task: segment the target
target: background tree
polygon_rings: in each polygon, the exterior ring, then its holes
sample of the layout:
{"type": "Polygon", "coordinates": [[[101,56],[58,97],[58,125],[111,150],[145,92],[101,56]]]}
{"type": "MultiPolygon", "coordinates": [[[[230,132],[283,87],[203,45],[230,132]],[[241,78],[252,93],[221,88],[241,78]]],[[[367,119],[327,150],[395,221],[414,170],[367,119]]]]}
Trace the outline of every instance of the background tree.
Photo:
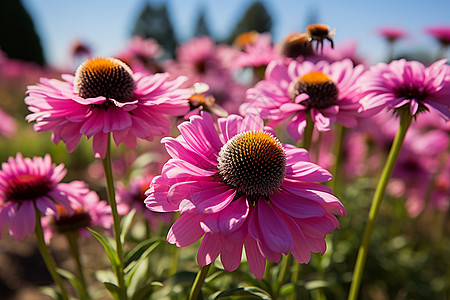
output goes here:
{"type": "Polygon", "coordinates": [[[230,34],[224,41],[226,43],[231,44],[238,35],[242,33],[254,30],[261,33],[264,32],[271,32],[272,28],[272,19],[269,13],[263,3],[259,1],[255,1],[247,9],[242,17],[230,34]]]}
{"type": "Polygon", "coordinates": [[[203,8],[199,10],[199,16],[198,16],[194,32],[194,36],[196,37],[203,36],[211,36],[211,32],[210,31],[207,23],[205,14],[205,10],[203,8]]]}
{"type": "Polygon", "coordinates": [[[153,6],[148,3],[146,3],[137,19],[133,30],[132,31],[132,36],[136,35],[145,38],[153,38],[164,48],[164,54],[163,58],[169,58],[173,57],[177,42],[167,8],[167,7],[165,2],[157,6],[153,6]]]}
{"type": "Polygon", "coordinates": [[[8,57],[37,63],[41,66],[45,64],[45,59],[40,39],[37,33],[33,22],[29,14],[22,4],[20,0],[8,0],[6,1],[1,1],[0,18],[0,48],[8,57]]]}

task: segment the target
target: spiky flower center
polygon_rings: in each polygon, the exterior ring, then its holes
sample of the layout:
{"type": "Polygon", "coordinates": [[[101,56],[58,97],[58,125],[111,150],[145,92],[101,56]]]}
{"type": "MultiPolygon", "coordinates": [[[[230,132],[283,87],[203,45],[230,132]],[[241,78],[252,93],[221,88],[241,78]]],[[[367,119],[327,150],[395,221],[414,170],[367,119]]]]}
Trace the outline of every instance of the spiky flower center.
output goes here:
{"type": "Polygon", "coordinates": [[[226,143],[219,152],[218,163],[218,169],[224,183],[236,190],[241,195],[247,195],[248,197],[256,199],[261,196],[267,196],[278,190],[285,177],[286,161],[286,157],[284,149],[278,139],[269,133],[262,131],[247,131],[239,134],[235,136],[226,143]]]}
{"type": "Polygon", "coordinates": [[[309,95],[309,99],[299,103],[306,106],[309,108],[324,109],[336,104],[338,100],[338,94],[339,92],[337,87],[331,78],[327,75],[321,72],[314,71],[301,76],[299,76],[296,81],[291,84],[289,92],[292,100],[293,100],[300,94],[305,93],[309,95]]]}
{"type": "Polygon", "coordinates": [[[53,184],[47,177],[37,175],[29,174],[21,174],[8,180],[6,188],[4,192],[6,201],[21,202],[28,200],[33,200],[42,196],[47,195],[51,191],[53,184]]]}
{"type": "Polygon", "coordinates": [[[93,98],[102,96],[108,99],[112,99],[123,103],[133,100],[135,85],[131,69],[124,63],[118,59],[106,57],[90,58],[79,66],[76,72],[74,85],[75,91],[81,98],[93,98]]]}
{"type": "Polygon", "coordinates": [[[72,214],[68,214],[68,213],[61,205],[56,205],[58,212],[58,217],[53,217],[50,225],[54,231],[61,233],[73,232],[79,230],[79,229],[88,227],[91,223],[91,218],[88,212],[85,211],[81,208],[77,209],[76,208],[72,214]]]}

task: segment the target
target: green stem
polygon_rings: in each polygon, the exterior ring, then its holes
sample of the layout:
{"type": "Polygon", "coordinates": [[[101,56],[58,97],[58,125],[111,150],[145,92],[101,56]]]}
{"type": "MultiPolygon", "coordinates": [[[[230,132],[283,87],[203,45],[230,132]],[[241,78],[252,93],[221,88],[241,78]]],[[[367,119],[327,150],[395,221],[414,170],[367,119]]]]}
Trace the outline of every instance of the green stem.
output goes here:
{"type": "Polygon", "coordinates": [[[128,299],[127,294],[123,271],[124,267],[123,248],[122,243],[120,237],[121,230],[120,225],[120,219],[117,210],[117,204],[115,198],[115,189],[113,176],[112,172],[111,155],[111,134],[109,133],[108,137],[106,154],[104,159],[102,159],[106,182],[107,194],[108,202],[111,208],[112,215],[113,219],[113,232],[116,244],[116,249],[119,261],[119,265],[117,269],[117,274],[118,284],[121,292],[120,299],[128,299]]]}
{"type": "Polygon", "coordinates": [[[293,268],[292,270],[291,281],[294,285],[294,287],[293,291],[288,299],[293,300],[297,300],[297,283],[299,279],[300,271],[300,265],[298,262],[294,262],[293,268]]]}
{"type": "Polygon", "coordinates": [[[333,151],[335,159],[331,172],[332,172],[333,178],[329,182],[329,186],[336,196],[340,196],[340,186],[341,188],[340,181],[342,172],[341,169],[342,164],[343,144],[345,133],[345,129],[341,124],[336,124],[336,131],[335,135],[336,139],[333,145],[333,151]]]}
{"type": "Polygon", "coordinates": [[[201,288],[203,284],[208,272],[211,265],[212,264],[210,264],[203,266],[198,272],[192,287],[190,293],[188,300],[197,300],[197,298],[201,290],[201,288]]]}
{"type": "Polygon", "coordinates": [[[359,249],[354,271],[348,299],[351,300],[357,300],[359,289],[361,282],[370,241],[380,206],[382,202],[387,184],[389,180],[403,143],[405,136],[410,125],[411,124],[412,116],[404,114],[400,114],[400,125],[381,175],[377,185],[370,210],[369,215],[362,242],[359,249]]]}
{"type": "Polygon", "coordinates": [[[291,253],[290,253],[283,258],[283,262],[278,276],[278,284],[273,299],[278,299],[280,292],[282,287],[285,282],[289,272],[292,265],[293,258],[291,253]]]}
{"type": "Polygon", "coordinates": [[[75,260],[78,274],[82,287],[83,290],[81,292],[80,299],[92,299],[89,295],[83,270],[83,266],[82,266],[79,248],[79,244],[78,242],[79,238],[79,234],[78,231],[73,231],[71,232],[67,232],[65,235],[69,244],[69,246],[71,254],[75,260]]]}
{"type": "Polygon", "coordinates": [[[38,245],[39,250],[48,270],[56,284],[59,286],[62,300],[67,300],[69,299],[61,278],[57,272],[55,263],[44,240],[43,230],[41,222],[41,213],[37,208],[35,203],[35,213],[36,217],[35,230],[35,234],[37,239],[38,245]]]}
{"type": "Polygon", "coordinates": [[[306,115],[306,121],[307,123],[303,133],[303,138],[302,136],[303,142],[303,148],[307,149],[309,152],[310,147],[311,147],[313,131],[314,129],[314,123],[309,112],[307,112],[306,115]]]}

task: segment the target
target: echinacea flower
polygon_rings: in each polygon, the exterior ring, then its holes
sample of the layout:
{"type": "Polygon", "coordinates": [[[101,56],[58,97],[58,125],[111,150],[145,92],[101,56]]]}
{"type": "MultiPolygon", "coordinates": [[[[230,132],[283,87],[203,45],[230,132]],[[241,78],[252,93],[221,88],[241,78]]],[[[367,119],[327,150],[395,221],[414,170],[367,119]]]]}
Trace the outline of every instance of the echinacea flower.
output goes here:
{"type": "Polygon", "coordinates": [[[70,213],[72,213],[71,202],[82,199],[89,191],[86,187],[80,187],[80,183],[76,181],[69,183],[60,183],[67,172],[63,164],[55,166],[52,162],[49,154],[44,157],[24,158],[19,152],[15,158],[10,157],[7,162],[2,162],[2,170],[0,170],[0,228],[8,226],[10,235],[15,239],[19,240],[34,232],[36,217],[35,207],[43,214],[58,215],[57,204],[70,213]]]}
{"type": "Polygon", "coordinates": [[[390,109],[398,109],[402,108],[415,117],[422,111],[436,110],[446,121],[450,118],[450,66],[446,65],[446,60],[441,60],[432,64],[428,67],[417,61],[408,61],[403,59],[392,61],[390,64],[380,63],[370,68],[360,79],[359,83],[364,98],[361,100],[362,108],[367,116],[377,113],[385,108],[390,109]]]}
{"type": "MultiPolygon", "coordinates": [[[[96,192],[91,191],[82,196],[70,203],[71,207],[71,212],[67,211],[63,206],[56,204],[58,214],[45,216],[42,221],[42,225],[44,230],[44,235],[46,242],[49,242],[54,233],[64,234],[74,232],[78,232],[86,236],[90,236],[90,234],[86,227],[96,228],[94,227],[99,227],[105,230],[110,230],[113,223],[113,219],[111,215],[111,209],[109,206],[107,201],[100,200],[96,192]]],[[[83,189],[87,188],[85,182],[78,182],[79,188],[83,189]]]]}
{"type": "Polygon", "coordinates": [[[450,45],[450,25],[442,25],[438,26],[434,26],[425,28],[425,32],[430,35],[434,37],[443,47],[446,47],[450,45]]]}
{"type": "Polygon", "coordinates": [[[259,280],[263,277],[266,260],[277,263],[283,254],[292,253],[299,263],[308,263],[312,252],[324,253],[326,249],[325,236],[340,226],[334,215],[345,215],[346,211],[338,199],[333,196],[330,189],[318,183],[330,180],[331,176],[329,172],[310,161],[308,152],[291,145],[282,145],[269,127],[264,127],[262,119],[253,115],[243,117],[232,115],[218,120],[220,135],[216,130],[211,116],[203,111],[200,116],[192,116],[190,120],[179,125],[181,135],[176,138],[166,138],[162,140],[172,158],[164,166],[161,175],[154,178],[147,193],[146,205],[150,210],[163,212],[180,211],[180,216],[168,233],[167,241],[181,247],[188,246],[203,237],[197,256],[198,265],[204,266],[214,261],[219,256],[226,271],[233,271],[239,266],[244,246],[249,268],[259,280]]]}
{"type": "Polygon", "coordinates": [[[385,38],[388,42],[392,43],[404,37],[408,34],[401,28],[393,26],[388,26],[390,27],[382,27],[377,29],[377,33],[381,36],[385,38]]]}
{"type": "Polygon", "coordinates": [[[359,87],[355,83],[364,70],[362,65],[354,67],[351,60],[347,59],[340,62],[330,63],[323,61],[316,63],[305,61],[301,63],[293,61],[286,65],[283,61],[271,61],[266,70],[265,79],[257,83],[254,88],[250,88],[247,92],[247,102],[240,106],[240,113],[244,115],[250,113],[258,114],[261,118],[270,120],[269,126],[276,126],[282,121],[293,115],[287,129],[292,138],[296,141],[300,140],[307,123],[307,113],[311,116],[317,130],[322,131],[329,131],[335,121],[347,127],[354,127],[357,123],[358,111],[360,107],[359,87]]]}
{"type": "Polygon", "coordinates": [[[150,75],[145,75],[141,73],[133,73],[129,67],[118,59],[98,57],[89,59],[78,68],[75,76],[66,74],[62,75],[63,81],[53,79],[41,78],[39,84],[27,87],[29,96],[24,99],[31,112],[26,118],[29,122],[36,121],[34,128],[37,132],[52,130],[52,142],[57,143],[61,140],[66,143],[68,151],[72,152],[76,147],[80,139],[84,135],[88,138],[93,137],[93,147],[96,157],[105,157],[108,134],[112,133],[116,145],[123,143],[130,148],[136,148],[137,138],[151,141],[155,136],[168,135],[171,122],[164,115],[183,115],[190,109],[187,100],[190,95],[190,91],[179,88],[185,79],[181,77],[172,80],[168,80],[169,74],[165,73],[150,75]]]}
{"type": "MultiPolygon", "coordinates": [[[[236,68],[251,67],[263,67],[267,66],[270,61],[274,60],[280,56],[275,48],[272,44],[271,34],[267,33],[258,34],[257,32],[252,32],[253,40],[250,41],[243,45],[242,50],[237,53],[235,59],[231,62],[232,66],[236,68]]],[[[240,41],[240,45],[245,42],[240,41]]]]}

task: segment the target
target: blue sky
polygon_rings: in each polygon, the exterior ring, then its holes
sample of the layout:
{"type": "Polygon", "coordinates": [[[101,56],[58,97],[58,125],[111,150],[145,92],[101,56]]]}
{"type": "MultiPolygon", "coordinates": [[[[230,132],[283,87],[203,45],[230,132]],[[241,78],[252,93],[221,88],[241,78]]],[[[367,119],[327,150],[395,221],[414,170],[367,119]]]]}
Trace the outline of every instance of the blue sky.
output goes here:
{"type": "MultiPolygon", "coordinates": [[[[380,0],[376,1],[338,0],[315,1],[311,0],[263,0],[272,17],[274,40],[279,42],[290,32],[303,30],[307,22],[307,16],[312,12],[316,13],[319,22],[327,24],[336,29],[336,43],[352,39],[358,42],[359,46],[358,52],[372,63],[383,60],[386,54],[385,43],[374,31],[382,26],[398,26],[409,32],[409,38],[398,44],[398,50],[415,48],[437,52],[437,44],[428,36],[424,34],[424,27],[438,25],[450,25],[450,1],[446,0],[409,1],[405,0],[380,0]]],[[[67,65],[71,43],[76,39],[81,39],[90,45],[95,55],[110,56],[117,54],[128,40],[136,18],[144,4],[147,0],[84,0],[72,1],[50,0],[21,0],[30,13],[41,37],[48,62],[57,66],[67,65]]],[[[198,15],[199,8],[203,7],[206,12],[210,30],[219,38],[224,38],[253,0],[166,0],[176,34],[183,42],[191,37],[198,15]]],[[[160,3],[164,0],[153,0],[149,3],[160,3]]]]}

